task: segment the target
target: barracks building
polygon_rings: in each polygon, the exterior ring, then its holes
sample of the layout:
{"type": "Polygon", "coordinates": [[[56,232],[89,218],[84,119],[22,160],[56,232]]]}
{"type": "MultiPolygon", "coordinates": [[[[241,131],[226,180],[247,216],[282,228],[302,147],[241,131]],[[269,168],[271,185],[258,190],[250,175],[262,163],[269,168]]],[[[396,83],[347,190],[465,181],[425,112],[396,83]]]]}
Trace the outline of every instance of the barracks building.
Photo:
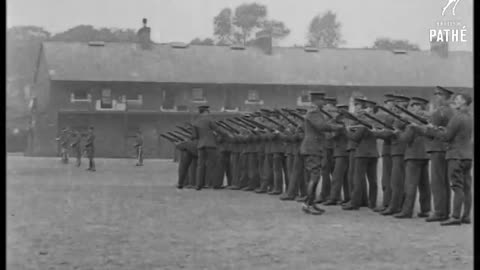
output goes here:
{"type": "Polygon", "coordinates": [[[96,157],[134,157],[133,141],[136,129],[140,128],[144,136],[146,158],[171,158],[174,154],[174,147],[158,135],[183,122],[192,120],[199,105],[208,104],[214,116],[221,117],[261,108],[304,107],[309,105],[309,91],[324,91],[330,96],[337,96],[340,103],[347,103],[352,92],[361,92],[370,99],[380,101],[386,92],[431,97],[433,88],[438,84],[456,90],[473,91],[473,54],[469,52],[448,52],[448,44],[432,44],[430,51],[396,51],[361,49],[319,49],[299,47],[273,47],[271,35],[264,33],[257,34],[254,45],[248,47],[238,46],[196,46],[179,43],[157,44],[150,41],[149,31],[139,31],[139,41],[130,43],[78,42],[46,42],[42,45],[37,62],[34,85],[32,89],[30,133],[26,155],[35,156],[56,156],[60,150],[55,138],[65,126],[84,131],[90,126],[95,126],[96,142],[96,157]]]}

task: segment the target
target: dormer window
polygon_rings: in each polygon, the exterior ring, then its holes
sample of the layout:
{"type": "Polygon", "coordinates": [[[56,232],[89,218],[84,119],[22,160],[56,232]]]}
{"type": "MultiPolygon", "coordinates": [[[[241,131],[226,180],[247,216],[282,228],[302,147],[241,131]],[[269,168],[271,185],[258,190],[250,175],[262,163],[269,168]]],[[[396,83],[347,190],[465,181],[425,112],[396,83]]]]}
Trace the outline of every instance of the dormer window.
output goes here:
{"type": "Polygon", "coordinates": [[[247,100],[246,99],[245,104],[257,104],[261,105],[263,104],[263,100],[261,100],[259,96],[259,92],[256,90],[250,90],[248,91],[247,100]]]}
{"type": "Polygon", "coordinates": [[[91,100],[91,96],[88,92],[87,90],[74,90],[71,94],[70,100],[72,101],[70,102],[90,102],[91,100]]]}
{"type": "Polygon", "coordinates": [[[206,97],[205,99],[203,88],[193,88],[192,91],[192,102],[197,103],[206,103],[206,97]]]}

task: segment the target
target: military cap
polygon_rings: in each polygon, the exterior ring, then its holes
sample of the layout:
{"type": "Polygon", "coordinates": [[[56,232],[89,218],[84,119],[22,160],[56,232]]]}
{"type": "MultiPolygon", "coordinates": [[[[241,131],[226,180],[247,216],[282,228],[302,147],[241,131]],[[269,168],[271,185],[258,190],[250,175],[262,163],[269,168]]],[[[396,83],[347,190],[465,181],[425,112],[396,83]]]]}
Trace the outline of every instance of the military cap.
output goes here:
{"type": "Polygon", "coordinates": [[[387,94],[383,95],[385,96],[384,104],[385,103],[393,101],[396,101],[395,95],[393,94],[387,94]]]}
{"type": "Polygon", "coordinates": [[[409,102],[410,100],[410,98],[402,95],[392,95],[395,101],[400,102],[409,102]]]}
{"type": "Polygon", "coordinates": [[[436,86],[435,92],[436,96],[438,94],[448,96],[450,96],[454,94],[454,92],[446,88],[440,86],[436,86]]]}
{"type": "Polygon", "coordinates": [[[343,109],[348,110],[349,106],[350,105],[344,104],[340,104],[335,106],[339,109],[343,109]]]}
{"type": "Polygon", "coordinates": [[[324,99],[326,102],[331,104],[336,105],[337,103],[337,98],[335,97],[326,97],[325,95],[324,99]]]}
{"type": "Polygon", "coordinates": [[[419,97],[412,97],[411,99],[411,103],[412,105],[415,104],[425,105],[429,103],[429,101],[423,98],[419,97]]]}

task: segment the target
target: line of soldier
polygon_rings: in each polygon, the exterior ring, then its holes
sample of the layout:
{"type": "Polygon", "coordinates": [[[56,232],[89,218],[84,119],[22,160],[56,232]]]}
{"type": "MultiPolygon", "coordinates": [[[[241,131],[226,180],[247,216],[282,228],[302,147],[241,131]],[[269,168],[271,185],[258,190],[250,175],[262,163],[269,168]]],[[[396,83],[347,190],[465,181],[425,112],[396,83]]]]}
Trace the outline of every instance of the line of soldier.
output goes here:
{"type": "Polygon", "coordinates": [[[436,109],[427,110],[428,101],[423,98],[386,94],[383,106],[363,97],[355,98],[353,112],[348,111],[349,105],[337,105],[335,97],[326,97],[324,92],[311,92],[312,110],[308,111],[300,109],[262,110],[242,116],[215,121],[209,117],[209,106],[200,106],[198,119],[193,123],[160,136],[175,144],[181,154],[178,171],[178,188],[205,188],[222,189],[225,175],[228,189],[250,191],[275,195],[283,194],[279,199],[303,202],[302,209],[306,214],[320,215],[326,212],[315,204],[334,205],[341,204],[344,210],[355,210],[365,206],[383,215],[392,215],[396,218],[412,218],[417,191],[419,191],[420,211],[417,217],[426,218],[427,223],[439,221],[443,225],[469,224],[472,198],[471,191],[472,145],[473,121],[468,109],[473,99],[467,94],[455,94],[451,90],[438,86],[434,92],[436,109]],[[383,167],[381,185],[384,194],[381,206],[377,208],[377,158],[382,158],[383,167]],[[316,197],[316,188],[321,177],[322,181],[320,195],[316,197]],[[377,148],[377,139],[384,142],[379,156],[377,148]],[[450,187],[454,194],[452,210],[450,206],[450,187]],[[430,160],[432,176],[430,181],[428,166],[430,160]],[[434,210],[431,209],[432,194],[434,210]],[[340,195],[343,189],[343,201],[340,195]]]}
{"type": "Polygon", "coordinates": [[[94,127],[89,127],[87,133],[83,134],[77,130],[72,130],[67,127],[60,131],[60,135],[55,140],[59,142],[61,150],[60,152],[61,158],[61,162],[65,164],[69,163],[69,151],[71,150],[76,158],[76,166],[79,167],[81,166],[82,153],[86,153],[85,154],[89,160],[87,171],[96,171],[94,159],[95,153],[95,142],[94,127]],[[82,152],[81,141],[82,143],[82,137],[86,137],[84,147],[82,152]]]}

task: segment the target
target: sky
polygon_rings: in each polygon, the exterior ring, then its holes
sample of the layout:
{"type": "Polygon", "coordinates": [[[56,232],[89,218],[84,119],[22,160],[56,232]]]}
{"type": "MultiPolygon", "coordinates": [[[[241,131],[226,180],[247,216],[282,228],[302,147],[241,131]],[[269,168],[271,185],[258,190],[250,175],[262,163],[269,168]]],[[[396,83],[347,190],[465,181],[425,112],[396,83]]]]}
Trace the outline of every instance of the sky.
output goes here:
{"type": "MultiPolygon", "coordinates": [[[[451,14],[450,8],[443,18],[441,13],[448,0],[256,0],[255,2],[266,5],[269,18],[283,21],[291,31],[290,35],[282,40],[275,42],[279,46],[305,45],[308,26],[312,18],[329,10],[333,11],[342,25],[341,31],[344,43],[341,47],[360,48],[372,45],[377,37],[386,37],[396,39],[406,39],[420,46],[422,50],[429,50],[429,32],[431,28],[438,29],[437,21],[453,20],[467,27],[467,43],[449,43],[451,50],[473,51],[473,0],[459,0],[456,10],[456,17],[451,14]]],[[[87,24],[96,27],[130,28],[135,29],[142,27],[141,18],[147,18],[152,31],[152,39],[157,43],[172,42],[188,42],[197,37],[204,38],[213,36],[213,18],[225,7],[234,8],[243,3],[251,3],[251,0],[77,0],[7,0],[7,26],[30,25],[40,26],[52,33],[58,33],[81,24],[87,24]]]]}

